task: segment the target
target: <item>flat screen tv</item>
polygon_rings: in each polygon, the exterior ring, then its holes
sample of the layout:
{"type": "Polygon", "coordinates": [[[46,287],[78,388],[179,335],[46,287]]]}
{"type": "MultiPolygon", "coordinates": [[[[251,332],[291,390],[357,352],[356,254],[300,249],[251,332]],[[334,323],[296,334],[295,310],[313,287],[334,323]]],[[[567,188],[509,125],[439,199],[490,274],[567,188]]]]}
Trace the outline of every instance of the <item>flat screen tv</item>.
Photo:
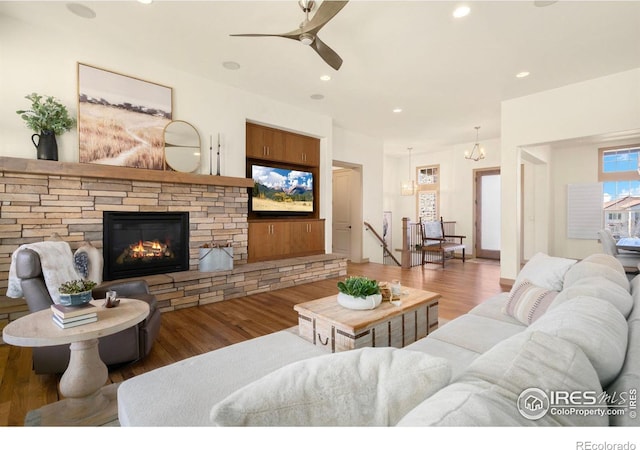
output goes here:
{"type": "Polygon", "coordinates": [[[280,167],[259,165],[253,164],[251,168],[251,175],[254,182],[251,197],[251,211],[260,215],[307,215],[313,213],[314,209],[313,186],[313,173],[299,170],[280,167]]]}

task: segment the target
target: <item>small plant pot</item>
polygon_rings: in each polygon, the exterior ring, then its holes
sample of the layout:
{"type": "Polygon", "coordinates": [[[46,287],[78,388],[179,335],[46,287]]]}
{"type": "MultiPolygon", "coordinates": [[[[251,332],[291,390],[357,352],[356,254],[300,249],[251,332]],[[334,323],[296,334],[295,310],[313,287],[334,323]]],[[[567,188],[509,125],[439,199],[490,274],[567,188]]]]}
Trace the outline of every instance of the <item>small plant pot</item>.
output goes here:
{"type": "Polygon", "coordinates": [[[358,297],[357,298],[350,295],[339,292],[337,295],[337,300],[340,305],[346,308],[354,310],[371,310],[377,308],[381,304],[382,298],[382,294],[376,294],[368,296],[364,298],[358,297]]]}
{"type": "Polygon", "coordinates": [[[86,304],[92,300],[92,291],[88,290],[83,292],[70,294],[60,294],[60,304],[67,306],[78,306],[86,304]]]}

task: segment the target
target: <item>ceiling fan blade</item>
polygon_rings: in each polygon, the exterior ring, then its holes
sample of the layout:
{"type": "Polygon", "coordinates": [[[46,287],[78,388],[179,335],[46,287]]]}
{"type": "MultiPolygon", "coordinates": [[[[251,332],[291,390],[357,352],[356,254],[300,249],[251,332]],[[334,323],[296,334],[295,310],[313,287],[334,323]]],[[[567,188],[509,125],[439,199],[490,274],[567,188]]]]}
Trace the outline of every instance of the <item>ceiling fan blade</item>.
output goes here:
{"type": "Polygon", "coordinates": [[[282,37],[297,40],[300,33],[294,32],[289,32],[291,33],[279,34],[232,34],[229,36],[236,37],[282,37]]]}
{"type": "Polygon", "coordinates": [[[341,66],[343,61],[341,57],[333,50],[328,46],[317,36],[316,36],[314,41],[310,45],[320,56],[326,63],[330,65],[333,69],[338,70],[341,66]]]}
{"type": "Polygon", "coordinates": [[[324,0],[314,15],[307,24],[304,25],[301,30],[302,33],[316,33],[339,12],[345,7],[349,0],[345,1],[324,0]]]}

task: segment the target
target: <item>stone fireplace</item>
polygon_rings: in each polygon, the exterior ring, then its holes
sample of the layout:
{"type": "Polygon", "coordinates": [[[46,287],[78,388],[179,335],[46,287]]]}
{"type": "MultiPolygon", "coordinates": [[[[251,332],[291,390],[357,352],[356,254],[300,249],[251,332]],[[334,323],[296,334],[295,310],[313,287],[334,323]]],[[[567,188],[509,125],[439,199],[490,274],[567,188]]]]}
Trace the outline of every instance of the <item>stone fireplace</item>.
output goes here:
{"type": "Polygon", "coordinates": [[[184,271],[189,269],[189,214],[185,212],[141,212],[103,211],[103,219],[104,279],[109,280],[184,271]]]}

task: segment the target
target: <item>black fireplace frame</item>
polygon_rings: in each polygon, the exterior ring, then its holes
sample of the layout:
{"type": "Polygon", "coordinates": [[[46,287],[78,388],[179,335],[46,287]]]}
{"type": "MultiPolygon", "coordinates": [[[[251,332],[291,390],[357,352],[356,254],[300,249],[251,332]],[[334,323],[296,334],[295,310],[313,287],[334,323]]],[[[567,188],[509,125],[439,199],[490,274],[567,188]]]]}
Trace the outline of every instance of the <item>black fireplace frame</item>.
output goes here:
{"type": "Polygon", "coordinates": [[[103,256],[104,260],[103,273],[103,280],[112,280],[158,274],[176,272],[189,270],[189,237],[190,229],[188,212],[143,212],[121,211],[103,211],[103,256]],[[159,272],[157,267],[137,268],[134,270],[114,270],[115,265],[113,260],[114,256],[110,250],[114,244],[112,241],[112,236],[106,231],[112,229],[113,224],[119,222],[121,223],[126,221],[137,222],[144,220],[150,221],[155,220],[168,220],[180,221],[181,236],[180,237],[185,246],[185,250],[173,263],[161,265],[161,269],[159,272]]]}

